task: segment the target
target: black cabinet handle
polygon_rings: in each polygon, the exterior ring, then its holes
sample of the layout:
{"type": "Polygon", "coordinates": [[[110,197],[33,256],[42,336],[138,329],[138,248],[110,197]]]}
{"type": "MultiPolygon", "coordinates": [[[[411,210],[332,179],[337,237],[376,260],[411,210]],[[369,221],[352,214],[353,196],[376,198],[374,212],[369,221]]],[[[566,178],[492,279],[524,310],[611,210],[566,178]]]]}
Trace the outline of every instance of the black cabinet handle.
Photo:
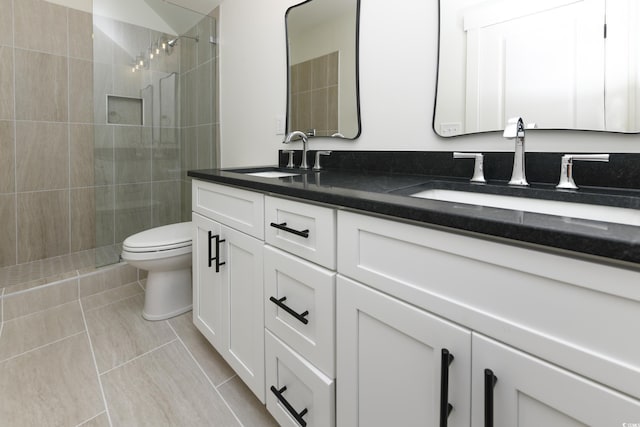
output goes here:
{"type": "Polygon", "coordinates": [[[448,421],[448,417],[453,409],[453,406],[448,401],[449,366],[455,358],[446,348],[443,348],[441,354],[441,384],[440,407],[440,427],[447,427],[448,421]]]}
{"type": "Polygon", "coordinates": [[[498,379],[490,369],[485,369],[484,374],[484,397],[485,401],[484,416],[485,420],[484,425],[486,427],[493,427],[494,409],[494,397],[493,393],[494,387],[498,379]]]}
{"type": "Polygon", "coordinates": [[[290,414],[302,427],[306,427],[307,423],[302,417],[308,412],[307,408],[303,409],[299,414],[286,399],[282,394],[288,387],[284,386],[279,390],[272,386],[271,385],[270,389],[280,402],[287,410],[290,414]]]}
{"type": "Polygon", "coordinates": [[[219,244],[226,241],[224,239],[220,239],[220,235],[215,235],[210,231],[208,231],[208,264],[209,268],[212,267],[212,262],[215,261],[216,274],[220,271],[220,266],[225,265],[225,262],[220,262],[219,259],[220,248],[219,244]],[[215,257],[212,257],[212,242],[215,238],[215,257]]]}
{"type": "Polygon", "coordinates": [[[300,314],[296,312],[288,306],[283,303],[286,301],[286,297],[283,297],[277,300],[275,297],[271,296],[269,300],[284,310],[298,320],[304,324],[308,324],[308,319],[305,318],[308,316],[309,312],[308,310],[300,314]]]}
{"type": "Polygon", "coordinates": [[[306,238],[310,237],[309,236],[309,231],[308,229],[300,231],[290,228],[286,226],[287,224],[286,222],[279,224],[271,222],[270,226],[287,232],[306,238]]]}

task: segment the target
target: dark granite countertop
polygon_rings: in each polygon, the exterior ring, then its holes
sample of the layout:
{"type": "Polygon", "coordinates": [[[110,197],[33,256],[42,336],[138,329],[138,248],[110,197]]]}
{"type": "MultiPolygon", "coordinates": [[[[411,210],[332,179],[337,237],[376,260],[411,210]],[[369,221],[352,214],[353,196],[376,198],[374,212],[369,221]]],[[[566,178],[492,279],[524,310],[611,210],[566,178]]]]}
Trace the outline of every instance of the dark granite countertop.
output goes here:
{"type": "MultiPolygon", "coordinates": [[[[583,187],[577,192],[557,190],[550,184],[533,184],[528,189],[508,187],[504,181],[496,180],[483,185],[470,184],[467,178],[340,170],[325,170],[318,172],[283,169],[278,170],[301,173],[301,175],[282,178],[268,178],[245,175],[242,169],[189,170],[188,175],[193,178],[279,195],[297,198],[362,212],[393,217],[400,219],[475,233],[479,236],[504,239],[506,243],[539,245],[545,248],[559,250],[565,254],[608,262],[620,263],[633,269],[640,268],[640,227],[627,225],[458,203],[416,198],[407,195],[429,188],[449,189],[569,201],[615,206],[638,210],[640,217],[640,191],[631,189],[614,190],[595,187],[583,187]]],[[[261,168],[250,168],[255,172],[261,168]]],[[[263,170],[273,170],[272,166],[263,170]]]]}

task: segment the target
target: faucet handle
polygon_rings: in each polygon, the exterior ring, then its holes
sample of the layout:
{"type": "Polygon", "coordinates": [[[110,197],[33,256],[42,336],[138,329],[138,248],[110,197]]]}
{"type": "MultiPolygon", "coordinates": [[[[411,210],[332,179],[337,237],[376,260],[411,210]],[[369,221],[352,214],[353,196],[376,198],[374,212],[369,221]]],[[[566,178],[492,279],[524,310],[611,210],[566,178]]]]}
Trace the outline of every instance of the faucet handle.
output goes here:
{"type": "Polygon", "coordinates": [[[315,161],[313,169],[317,171],[322,169],[322,167],[320,163],[320,156],[324,155],[326,156],[330,155],[333,151],[325,150],[320,150],[315,152],[315,161]]]}
{"type": "Polygon", "coordinates": [[[609,154],[566,154],[562,156],[560,179],[556,188],[561,189],[571,189],[575,190],[578,189],[573,178],[573,161],[590,161],[609,162],[609,154]]]}
{"type": "Polygon", "coordinates": [[[503,133],[503,137],[508,139],[512,139],[518,137],[524,137],[524,123],[521,117],[513,117],[508,120],[503,133]]]}
{"type": "Polygon", "coordinates": [[[473,153],[453,152],[453,159],[461,159],[468,158],[475,159],[474,166],[474,171],[472,179],[471,177],[471,182],[482,183],[487,183],[484,177],[483,168],[483,154],[479,153],[473,153]]]}
{"type": "Polygon", "coordinates": [[[295,150],[282,150],[283,155],[284,154],[288,154],[289,155],[288,160],[288,164],[285,166],[288,168],[294,168],[294,156],[295,150]]]}

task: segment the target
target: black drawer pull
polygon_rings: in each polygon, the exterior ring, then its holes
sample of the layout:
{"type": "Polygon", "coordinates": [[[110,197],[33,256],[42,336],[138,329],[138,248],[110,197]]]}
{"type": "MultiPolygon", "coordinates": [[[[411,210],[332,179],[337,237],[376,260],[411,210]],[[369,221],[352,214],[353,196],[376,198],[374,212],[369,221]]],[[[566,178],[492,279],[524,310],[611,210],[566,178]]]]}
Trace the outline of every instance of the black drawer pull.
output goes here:
{"type": "Polygon", "coordinates": [[[448,401],[449,368],[449,365],[454,361],[454,357],[447,349],[443,348],[441,354],[441,385],[440,408],[440,427],[447,427],[449,416],[454,407],[448,401]]]}
{"type": "Polygon", "coordinates": [[[284,310],[298,320],[304,324],[308,324],[308,319],[305,318],[308,316],[309,312],[308,310],[300,314],[296,312],[288,306],[283,303],[286,301],[286,297],[283,297],[277,300],[275,297],[271,296],[269,300],[284,310]]]}
{"type": "Polygon", "coordinates": [[[308,229],[300,231],[293,229],[290,228],[286,226],[287,224],[286,222],[279,224],[273,223],[273,222],[269,224],[271,225],[270,226],[287,232],[306,238],[310,237],[309,236],[309,231],[308,229]]]}
{"type": "Polygon", "coordinates": [[[220,247],[220,243],[225,242],[225,239],[220,239],[220,235],[215,235],[210,231],[208,231],[208,264],[209,268],[212,267],[212,262],[215,261],[216,274],[220,271],[220,266],[225,265],[225,262],[220,262],[219,259],[220,247]],[[215,238],[215,253],[216,253],[215,257],[212,257],[212,242],[215,238]]]}
{"type": "Polygon", "coordinates": [[[305,408],[299,413],[295,410],[282,394],[288,387],[284,386],[279,390],[272,386],[271,385],[270,389],[280,402],[287,410],[290,414],[302,427],[306,427],[307,423],[302,417],[309,411],[305,408]]]}
{"type": "Polygon", "coordinates": [[[495,385],[497,381],[497,377],[494,375],[493,371],[489,369],[485,369],[484,374],[484,397],[485,401],[484,416],[485,421],[484,422],[485,427],[493,427],[494,411],[494,399],[493,390],[495,385]]]}

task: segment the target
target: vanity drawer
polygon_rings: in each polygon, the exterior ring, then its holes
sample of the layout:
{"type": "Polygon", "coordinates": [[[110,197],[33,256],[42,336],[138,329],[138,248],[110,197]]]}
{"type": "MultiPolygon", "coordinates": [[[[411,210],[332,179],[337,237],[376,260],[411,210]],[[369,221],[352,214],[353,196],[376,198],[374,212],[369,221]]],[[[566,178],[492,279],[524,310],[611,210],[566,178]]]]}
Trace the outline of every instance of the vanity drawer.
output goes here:
{"type": "Polygon", "coordinates": [[[228,186],[216,184],[198,180],[192,180],[192,205],[195,212],[262,240],[264,239],[264,194],[240,189],[228,186]]]}
{"type": "Polygon", "coordinates": [[[266,407],[280,425],[285,426],[299,427],[304,424],[296,420],[296,415],[300,417],[308,427],[330,427],[335,426],[335,384],[333,380],[327,377],[267,330],[265,330],[266,380],[267,388],[266,407]]]}
{"type": "Polygon", "coordinates": [[[265,294],[265,324],[267,328],[331,378],[335,376],[334,338],[335,277],[336,273],[266,245],[264,250],[265,294]]]}
{"type": "Polygon", "coordinates": [[[265,200],[265,239],[267,243],[321,265],[330,269],[335,269],[336,214],[334,209],[267,196],[265,200]]]}

